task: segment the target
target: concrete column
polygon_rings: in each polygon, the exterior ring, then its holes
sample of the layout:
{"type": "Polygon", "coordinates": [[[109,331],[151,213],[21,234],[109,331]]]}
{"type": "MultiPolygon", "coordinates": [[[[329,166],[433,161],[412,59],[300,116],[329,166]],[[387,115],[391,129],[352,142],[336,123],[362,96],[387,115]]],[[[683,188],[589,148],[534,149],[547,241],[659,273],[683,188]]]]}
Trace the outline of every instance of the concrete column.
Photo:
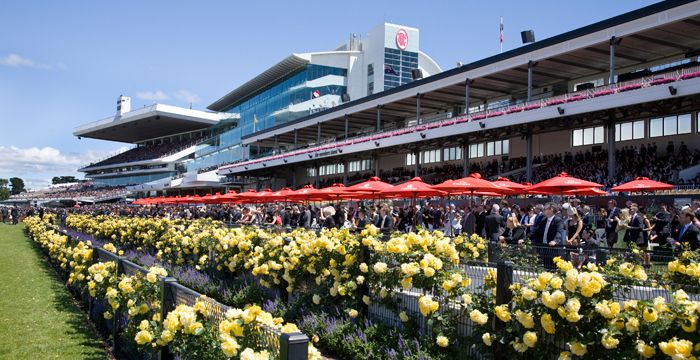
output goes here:
{"type": "Polygon", "coordinates": [[[468,154],[469,146],[468,142],[466,142],[461,146],[462,154],[463,175],[463,177],[467,177],[469,174],[469,158],[468,154]]]}
{"type": "Polygon", "coordinates": [[[417,124],[421,124],[421,102],[420,104],[421,95],[419,92],[416,97],[416,122],[417,124]]]}
{"type": "Polygon", "coordinates": [[[526,178],[528,182],[533,182],[533,148],[532,150],[533,144],[532,133],[528,131],[526,138],[526,178]]]}
{"type": "Polygon", "coordinates": [[[345,114],[344,117],[344,139],[348,139],[349,122],[349,118],[348,114],[345,114]]]}
{"type": "Polygon", "coordinates": [[[375,176],[379,177],[380,173],[379,166],[379,155],[375,154],[374,157],[375,175],[375,176]]]}
{"type": "Polygon", "coordinates": [[[413,155],[415,160],[414,163],[414,176],[416,177],[420,176],[420,153],[417,149],[413,151],[413,155]]]}
{"type": "Polygon", "coordinates": [[[320,121],[317,125],[317,139],[316,143],[319,144],[321,140],[321,124],[320,121]]]}
{"type": "Polygon", "coordinates": [[[527,77],[528,75],[527,84],[527,100],[529,103],[532,99],[532,69],[534,65],[532,61],[528,61],[527,77]]]}
{"type": "Polygon", "coordinates": [[[294,148],[296,149],[298,145],[297,142],[298,138],[297,134],[298,130],[296,129],[294,129],[294,148]]]}
{"type": "Polygon", "coordinates": [[[615,48],[616,44],[620,41],[613,36],[610,40],[610,46],[609,75],[609,84],[613,84],[615,79],[615,48]]]}
{"type": "Polygon", "coordinates": [[[469,114],[470,100],[470,86],[472,81],[468,77],[465,82],[465,109],[464,113],[467,115],[469,114]]]}
{"type": "Polygon", "coordinates": [[[291,183],[291,187],[292,189],[296,189],[297,185],[296,168],[295,166],[293,169],[292,167],[291,183]]]}
{"type": "Polygon", "coordinates": [[[612,118],[607,125],[607,129],[608,157],[608,178],[612,179],[612,178],[616,177],[616,153],[615,130],[615,123],[612,118]]]}
{"type": "Polygon", "coordinates": [[[381,106],[378,106],[376,112],[376,131],[380,131],[381,129],[381,106]]]}
{"type": "Polygon", "coordinates": [[[343,185],[347,186],[348,182],[348,162],[346,159],[343,163],[344,168],[343,175],[343,185]]]}
{"type": "Polygon", "coordinates": [[[319,188],[320,184],[320,168],[318,164],[316,164],[315,167],[315,187],[318,188],[319,188]]]}

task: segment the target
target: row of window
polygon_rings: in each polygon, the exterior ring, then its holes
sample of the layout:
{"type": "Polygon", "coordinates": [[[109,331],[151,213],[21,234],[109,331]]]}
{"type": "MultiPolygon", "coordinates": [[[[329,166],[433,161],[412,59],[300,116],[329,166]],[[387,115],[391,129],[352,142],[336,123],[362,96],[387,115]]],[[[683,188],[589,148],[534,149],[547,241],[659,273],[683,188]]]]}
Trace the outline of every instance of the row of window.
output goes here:
{"type": "MultiPolygon", "coordinates": [[[[648,124],[646,120],[637,120],[615,124],[615,141],[625,141],[665,136],[669,136],[683,134],[688,134],[692,132],[692,119],[691,114],[683,114],[649,119],[648,124]]],[[[572,130],[572,147],[600,144],[605,143],[605,131],[603,126],[592,127],[572,130]]],[[[700,133],[700,112],[696,118],[696,131],[700,133]]]]}
{"type": "MultiPolygon", "coordinates": [[[[344,163],[337,163],[335,164],[328,164],[319,166],[319,176],[325,176],[332,175],[343,174],[345,170],[344,163]]],[[[348,172],[357,172],[370,170],[372,167],[372,160],[368,159],[362,160],[356,160],[348,162],[348,172]]],[[[316,176],[316,170],[313,166],[306,169],[306,176],[310,178],[316,176]]]]}
{"type": "Polygon", "coordinates": [[[476,158],[487,156],[496,156],[505,155],[509,154],[509,139],[504,140],[492,141],[482,143],[472,144],[469,145],[469,159],[476,158]]]}
{"type": "MultiPolygon", "coordinates": [[[[477,158],[487,156],[492,156],[507,155],[509,152],[509,139],[479,143],[469,145],[469,158],[477,158]]],[[[428,164],[446,161],[451,161],[462,160],[463,155],[461,147],[451,147],[449,148],[426,150],[420,152],[420,164],[428,164]]],[[[415,156],[412,152],[405,155],[405,166],[411,166],[415,165],[415,156]]]]}

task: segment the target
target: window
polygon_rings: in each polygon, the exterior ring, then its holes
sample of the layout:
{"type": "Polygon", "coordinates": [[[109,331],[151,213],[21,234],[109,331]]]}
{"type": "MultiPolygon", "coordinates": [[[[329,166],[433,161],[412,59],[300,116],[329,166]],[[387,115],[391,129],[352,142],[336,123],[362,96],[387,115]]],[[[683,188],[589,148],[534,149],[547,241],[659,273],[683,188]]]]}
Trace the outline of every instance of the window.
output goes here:
{"type": "Polygon", "coordinates": [[[683,114],[675,116],[669,116],[661,118],[655,118],[650,120],[650,132],[649,136],[652,137],[667,136],[681,134],[686,134],[691,132],[691,114],[683,114]]]}
{"type": "Polygon", "coordinates": [[[406,160],[405,162],[406,166],[410,166],[415,165],[415,156],[413,153],[409,153],[407,154],[406,155],[406,160]]]}
{"type": "Polygon", "coordinates": [[[630,122],[615,124],[615,141],[624,141],[637,139],[641,139],[645,138],[645,120],[640,120],[638,121],[630,122]]]}
{"type": "Polygon", "coordinates": [[[344,173],[344,164],[340,163],[336,164],[330,164],[319,166],[319,175],[322,176],[332,175],[344,173]]]}
{"type": "Polygon", "coordinates": [[[476,144],[470,144],[469,149],[469,158],[476,158],[483,157],[484,155],[484,143],[480,143],[476,144]]]}
{"type": "Polygon", "coordinates": [[[316,169],[312,167],[306,169],[306,176],[309,177],[315,177],[316,173],[316,169]]]}
{"type": "Polygon", "coordinates": [[[374,69],[373,64],[369,64],[367,67],[367,77],[368,95],[369,95],[373,94],[374,90],[374,69]]]}
{"type": "Polygon", "coordinates": [[[597,127],[593,127],[581,129],[576,129],[572,131],[572,146],[576,147],[577,146],[589,145],[596,144],[600,144],[604,142],[604,126],[599,126],[597,127]]]}
{"type": "Polygon", "coordinates": [[[358,172],[363,171],[370,170],[372,166],[371,160],[370,159],[366,159],[364,160],[356,160],[348,162],[348,171],[351,172],[358,172]]]}
{"type": "Polygon", "coordinates": [[[459,147],[450,147],[452,148],[447,148],[443,149],[443,161],[448,161],[461,160],[462,158],[462,149],[459,147]]]}
{"type": "Polygon", "coordinates": [[[421,164],[426,164],[440,162],[440,152],[439,148],[434,150],[427,150],[422,152],[421,155],[421,164]]]}
{"type": "Polygon", "coordinates": [[[696,113],[696,132],[700,132],[700,113],[696,113]]]}
{"type": "Polygon", "coordinates": [[[487,156],[495,156],[508,154],[509,150],[509,140],[498,140],[500,141],[487,142],[486,144],[487,152],[487,156]]]}

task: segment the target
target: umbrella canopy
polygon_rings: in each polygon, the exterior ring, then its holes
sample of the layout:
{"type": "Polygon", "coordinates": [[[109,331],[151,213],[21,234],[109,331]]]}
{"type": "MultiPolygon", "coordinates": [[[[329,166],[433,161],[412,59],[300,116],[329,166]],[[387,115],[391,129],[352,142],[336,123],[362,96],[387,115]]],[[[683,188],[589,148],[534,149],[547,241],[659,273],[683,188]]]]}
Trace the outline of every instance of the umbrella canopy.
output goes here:
{"type": "Polygon", "coordinates": [[[313,195],[310,196],[309,200],[316,201],[332,200],[337,201],[341,199],[346,195],[352,195],[352,192],[348,192],[346,187],[342,184],[336,183],[328,187],[321,189],[316,190],[313,195]]]}
{"type": "Polygon", "coordinates": [[[571,195],[592,196],[600,196],[609,194],[605,191],[597,188],[580,188],[582,189],[577,189],[565,191],[563,195],[571,195]]]}
{"type": "Polygon", "coordinates": [[[504,188],[510,189],[513,194],[523,194],[527,193],[526,190],[527,186],[525,185],[514,182],[507,178],[503,177],[498,177],[493,183],[504,188]]]}
{"type": "Polygon", "coordinates": [[[397,197],[412,198],[417,198],[437,196],[442,196],[447,194],[448,192],[436,189],[430,185],[423,182],[420,177],[414,177],[413,179],[380,192],[380,195],[397,197]]]}
{"type": "Polygon", "coordinates": [[[358,192],[374,194],[389,189],[393,188],[394,186],[385,182],[382,182],[380,178],[375,176],[373,176],[364,182],[359,183],[349,187],[345,188],[346,191],[351,192],[358,192]]]}
{"type": "Polygon", "coordinates": [[[527,189],[530,192],[556,194],[560,194],[564,195],[566,191],[585,188],[601,188],[603,185],[569,176],[567,173],[563,172],[559,175],[536,184],[527,189]]]}
{"type": "Polygon", "coordinates": [[[306,185],[302,188],[292,192],[288,197],[292,200],[297,200],[304,201],[308,200],[313,196],[317,194],[317,189],[316,189],[311,185],[306,185]]]}
{"type": "Polygon", "coordinates": [[[208,194],[203,197],[202,198],[202,202],[206,204],[214,204],[218,203],[221,194],[217,192],[216,194],[212,195],[213,194],[208,194]]]}
{"type": "Polygon", "coordinates": [[[238,198],[238,194],[234,191],[232,190],[227,193],[220,196],[218,198],[219,203],[229,203],[234,201],[238,198]]]}
{"type": "Polygon", "coordinates": [[[490,192],[501,193],[505,189],[493,183],[481,178],[481,175],[477,173],[472,173],[467,177],[456,180],[448,180],[440,184],[432,186],[433,189],[443,191],[447,191],[453,193],[473,193],[478,191],[483,192],[490,192]]]}
{"type": "Polygon", "coordinates": [[[242,192],[237,195],[236,200],[240,202],[247,203],[253,203],[256,198],[257,192],[257,191],[253,189],[249,189],[246,191],[242,192]]]}
{"type": "Polygon", "coordinates": [[[269,197],[272,193],[273,194],[272,190],[268,188],[256,193],[252,198],[254,203],[265,203],[271,201],[269,197]]]}
{"type": "Polygon", "coordinates": [[[652,180],[646,177],[638,177],[634,180],[612,188],[612,191],[619,192],[642,192],[662,190],[673,190],[673,185],[652,180]]]}
{"type": "Polygon", "coordinates": [[[267,196],[268,201],[279,201],[288,202],[290,195],[294,193],[294,191],[289,188],[285,187],[277,191],[273,192],[267,196]]]}

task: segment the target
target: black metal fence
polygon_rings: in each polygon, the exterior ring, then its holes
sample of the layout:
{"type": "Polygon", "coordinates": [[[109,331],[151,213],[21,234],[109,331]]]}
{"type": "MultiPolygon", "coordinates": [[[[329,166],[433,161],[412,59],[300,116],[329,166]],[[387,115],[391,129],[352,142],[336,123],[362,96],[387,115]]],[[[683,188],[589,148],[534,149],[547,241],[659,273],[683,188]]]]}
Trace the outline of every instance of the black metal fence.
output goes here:
{"type": "MultiPolygon", "coordinates": [[[[91,297],[87,292],[82,292],[77,289],[73,288],[74,292],[88,304],[88,311],[90,319],[94,322],[101,333],[112,340],[112,352],[121,357],[132,359],[172,359],[173,355],[165,349],[158,352],[146,353],[136,351],[132,341],[124,341],[122,331],[128,326],[128,316],[118,309],[112,319],[107,320],[102,315],[109,306],[105,300],[91,297]]],[[[277,329],[263,325],[259,327],[261,341],[258,345],[267,350],[275,359],[286,360],[307,360],[308,354],[309,338],[301,332],[283,333],[277,329]]],[[[201,294],[178,283],[176,279],[171,277],[160,277],[161,297],[161,319],[165,319],[168,313],[181,304],[192,306],[201,298],[201,294]]],[[[147,274],[148,270],[134,263],[123,257],[98,247],[93,247],[93,261],[98,262],[115,262],[118,274],[134,275],[138,273],[147,274]]],[[[229,307],[210,298],[202,298],[206,305],[208,317],[216,325],[224,319],[229,307]]],[[[62,230],[62,234],[72,239],[66,232],[62,230]]]]}

